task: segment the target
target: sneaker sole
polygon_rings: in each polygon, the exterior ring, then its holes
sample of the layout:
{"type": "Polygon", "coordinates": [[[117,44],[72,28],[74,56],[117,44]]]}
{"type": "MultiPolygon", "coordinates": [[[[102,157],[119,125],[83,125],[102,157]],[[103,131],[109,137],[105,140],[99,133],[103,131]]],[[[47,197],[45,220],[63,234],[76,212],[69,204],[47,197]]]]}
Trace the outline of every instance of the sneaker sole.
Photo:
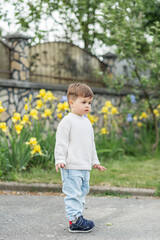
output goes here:
{"type": "Polygon", "coordinates": [[[74,233],[86,233],[91,232],[94,228],[93,226],[93,228],[86,231],[80,230],[72,230],[69,228],[68,227],[69,232],[74,233]]]}

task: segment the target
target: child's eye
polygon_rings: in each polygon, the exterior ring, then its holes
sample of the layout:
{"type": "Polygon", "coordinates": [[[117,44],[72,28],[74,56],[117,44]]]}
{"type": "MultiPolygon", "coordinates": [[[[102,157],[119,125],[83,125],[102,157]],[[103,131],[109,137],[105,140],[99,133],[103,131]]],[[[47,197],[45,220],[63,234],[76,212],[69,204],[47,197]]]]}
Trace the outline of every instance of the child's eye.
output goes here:
{"type": "Polygon", "coordinates": [[[84,104],[87,102],[83,101],[83,105],[84,104]]]}

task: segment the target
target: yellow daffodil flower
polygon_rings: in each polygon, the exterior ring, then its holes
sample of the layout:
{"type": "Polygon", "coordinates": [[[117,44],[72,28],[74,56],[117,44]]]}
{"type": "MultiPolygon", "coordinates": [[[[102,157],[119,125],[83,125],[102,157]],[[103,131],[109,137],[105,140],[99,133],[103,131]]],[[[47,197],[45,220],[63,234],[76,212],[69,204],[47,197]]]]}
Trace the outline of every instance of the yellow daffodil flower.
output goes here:
{"type": "Polygon", "coordinates": [[[107,128],[101,128],[100,130],[100,134],[104,135],[102,134],[108,134],[109,132],[105,129],[107,128]]]}
{"type": "Polygon", "coordinates": [[[32,100],[32,94],[30,94],[29,98],[29,102],[33,101],[32,100]]]}
{"type": "Polygon", "coordinates": [[[146,112],[142,112],[141,117],[140,115],[139,119],[147,119],[148,117],[147,113],[146,112]]]}
{"type": "Polygon", "coordinates": [[[1,107],[2,103],[0,100],[0,105],[1,107]]]}
{"type": "Polygon", "coordinates": [[[44,114],[43,112],[42,117],[47,118],[48,117],[53,118],[51,117],[52,111],[49,109],[45,109],[44,114]]]}
{"type": "Polygon", "coordinates": [[[156,116],[158,117],[159,116],[159,112],[158,109],[154,109],[153,111],[156,116]]]}
{"type": "Polygon", "coordinates": [[[31,146],[37,145],[37,139],[35,138],[30,138],[30,141],[25,143],[28,145],[32,145],[31,146]]]}
{"type": "Polygon", "coordinates": [[[136,115],[132,118],[136,121],[138,120],[138,117],[136,115]]]}
{"type": "Polygon", "coordinates": [[[6,125],[6,122],[1,122],[0,125],[0,130],[1,128],[3,132],[7,132],[8,128],[6,125]]]}
{"type": "Polygon", "coordinates": [[[98,118],[98,117],[95,116],[90,114],[87,114],[87,116],[90,121],[92,125],[97,122],[98,118]]]}
{"type": "Polygon", "coordinates": [[[37,98],[43,98],[46,94],[46,90],[45,89],[41,89],[39,92],[39,95],[37,95],[37,98]]]}
{"type": "Polygon", "coordinates": [[[116,107],[112,107],[111,112],[113,115],[118,114],[119,113],[116,107]]]}
{"type": "Polygon", "coordinates": [[[69,106],[68,102],[65,101],[63,104],[63,108],[66,110],[69,110],[69,106]]]}
{"type": "Polygon", "coordinates": [[[45,104],[43,104],[42,100],[37,100],[37,104],[36,109],[41,109],[41,107],[45,104]]]}
{"type": "Polygon", "coordinates": [[[104,106],[100,112],[100,113],[104,113],[108,114],[109,112],[109,111],[108,107],[104,106]]]}
{"type": "Polygon", "coordinates": [[[57,106],[57,110],[58,112],[63,111],[69,110],[69,107],[68,102],[63,102],[65,103],[59,103],[57,106]]]}
{"type": "Polygon", "coordinates": [[[15,112],[12,118],[12,122],[15,123],[19,121],[21,121],[21,117],[20,113],[15,112]]]}
{"type": "Polygon", "coordinates": [[[160,104],[156,107],[159,109],[160,109],[160,104]]]}
{"type": "Polygon", "coordinates": [[[105,121],[108,117],[107,114],[104,114],[103,117],[105,121]]]}
{"type": "Polygon", "coordinates": [[[45,102],[48,101],[56,100],[58,98],[54,97],[54,96],[52,92],[51,91],[47,91],[46,95],[44,96],[44,100],[45,102]]]}
{"type": "Polygon", "coordinates": [[[38,120],[38,111],[35,109],[31,109],[30,114],[31,117],[37,120],[38,120]]]}
{"type": "Polygon", "coordinates": [[[27,113],[28,111],[29,107],[28,109],[28,104],[25,104],[24,108],[27,113]]]}
{"type": "Polygon", "coordinates": [[[142,127],[142,123],[140,122],[138,122],[137,125],[138,127],[142,127]]]}
{"type": "Polygon", "coordinates": [[[110,108],[114,107],[113,106],[111,102],[112,101],[107,101],[106,100],[105,107],[110,108]]]}
{"type": "Polygon", "coordinates": [[[23,128],[23,125],[21,124],[17,124],[15,125],[15,129],[18,135],[19,134],[20,134],[23,128]]]}
{"type": "Polygon", "coordinates": [[[0,113],[1,113],[5,112],[6,108],[4,108],[1,104],[0,107],[0,113]]]}
{"type": "Polygon", "coordinates": [[[31,152],[32,155],[36,154],[37,152],[41,155],[42,155],[41,148],[39,144],[37,144],[37,146],[36,144],[31,152]]]}
{"type": "Polygon", "coordinates": [[[31,122],[29,120],[29,115],[25,114],[23,117],[22,121],[21,122],[22,125],[28,124],[31,125],[31,122]]]}
{"type": "Polygon", "coordinates": [[[57,115],[59,119],[62,119],[63,116],[62,113],[58,113],[57,115]]]}
{"type": "Polygon", "coordinates": [[[61,103],[60,102],[57,106],[57,111],[59,112],[63,110],[63,104],[61,103]]]}

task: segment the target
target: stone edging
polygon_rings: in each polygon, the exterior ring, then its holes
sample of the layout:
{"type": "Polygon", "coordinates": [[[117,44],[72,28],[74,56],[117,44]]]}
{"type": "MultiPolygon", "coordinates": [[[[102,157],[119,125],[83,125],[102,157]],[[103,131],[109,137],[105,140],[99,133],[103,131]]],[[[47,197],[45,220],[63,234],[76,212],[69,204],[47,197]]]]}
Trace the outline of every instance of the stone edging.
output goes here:
{"type": "MultiPolygon", "coordinates": [[[[17,191],[24,191],[37,192],[35,191],[42,192],[61,192],[62,190],[62,185],[60,184],[54,184],[34,183],[29,183],[31,184],[12,182],[0,182],[0,190],[17,191]]],[[[133,196],[155,196],[155,194],[156,190],[152,189],[126,188],[119,187],[99,186],[91,186],[90,189],[90,193],[98,194],[102,194],[106,192],[110,194],[123,194],[121,195],[127,194],[133,196]]]]}

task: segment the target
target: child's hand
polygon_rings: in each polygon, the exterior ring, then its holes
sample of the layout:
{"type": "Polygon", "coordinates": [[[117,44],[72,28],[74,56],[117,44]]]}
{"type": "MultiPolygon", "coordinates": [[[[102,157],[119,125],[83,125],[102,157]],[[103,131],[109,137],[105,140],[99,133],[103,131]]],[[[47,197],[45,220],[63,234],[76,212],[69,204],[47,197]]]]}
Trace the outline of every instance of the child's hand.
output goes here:
{"type": "Polygon", "coordinates": [[[56,165],[56,171],[57,173],[59,168],[64,168],[65,166],[65,164],[64,163],[60,163],[56,165]]]}
{"type": "Polygon", "coordinates": [[[105,167],[98,164],[94,164],[93,167],[94,169],[98,169],[100,171],[105,171],[107,169],[105,167]]]}

